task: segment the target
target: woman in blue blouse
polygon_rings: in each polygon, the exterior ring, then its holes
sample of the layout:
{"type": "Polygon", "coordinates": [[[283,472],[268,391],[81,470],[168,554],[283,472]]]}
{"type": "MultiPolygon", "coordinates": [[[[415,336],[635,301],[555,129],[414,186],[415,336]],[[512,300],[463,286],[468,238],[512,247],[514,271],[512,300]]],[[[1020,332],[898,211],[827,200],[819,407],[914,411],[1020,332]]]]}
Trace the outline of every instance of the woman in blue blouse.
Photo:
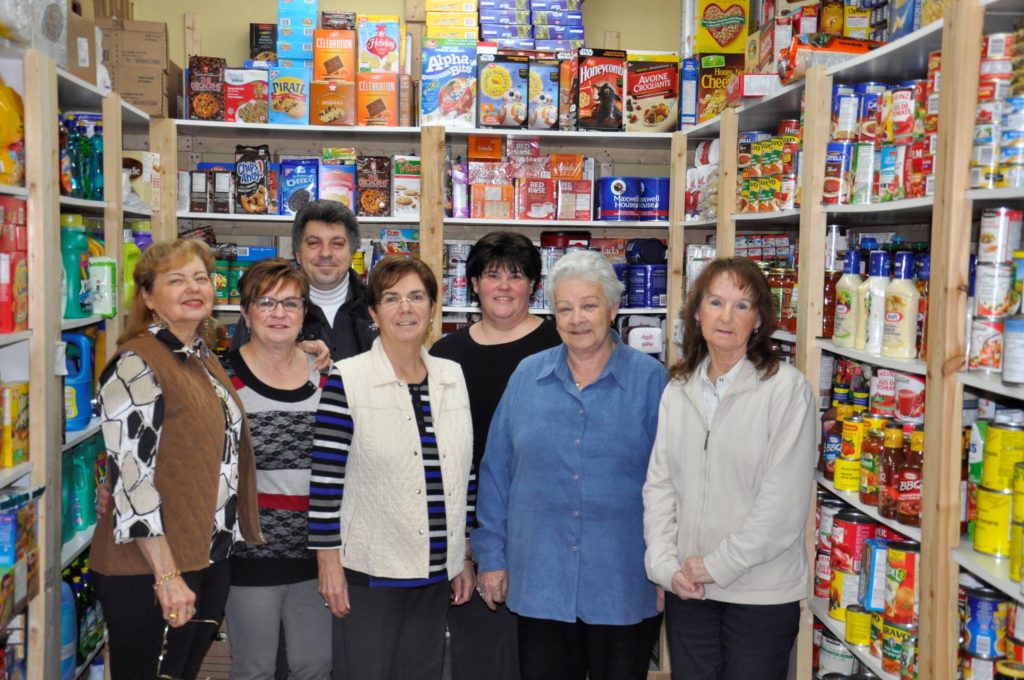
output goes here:
{"type": "Polygon", "coordinates": [[[633,680],[645,678],[660,623],[658,596],[644,569],[643,509],[641,492],[657,427],[658,402],[666,382],[665,369],[654,359],[625,345],[612,329],[622,288],[606,258],[592,251],[564,256],[549,274],[546,290],[564,344],[524,359],[513,374],[492,422],[481,468],[477,514],[479,526],[472,535],[481,595],[490,608],[507,600],[508,607],[519,615],[519,654],[523,679],[633,680]]]}

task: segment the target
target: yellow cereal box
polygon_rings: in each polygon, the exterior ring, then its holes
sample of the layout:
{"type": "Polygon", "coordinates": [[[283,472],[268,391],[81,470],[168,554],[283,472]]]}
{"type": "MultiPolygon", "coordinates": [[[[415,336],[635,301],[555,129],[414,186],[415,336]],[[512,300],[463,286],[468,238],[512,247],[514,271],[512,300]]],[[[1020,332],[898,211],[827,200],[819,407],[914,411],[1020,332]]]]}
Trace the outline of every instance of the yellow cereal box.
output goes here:
{"type": "Polygon", "coordinates": [[[748,34],[749,0],[698,0],[696,44],[695,49],[696,53],[744,54],[748,34]]]}
{"type": "Polygon", "coordinates": [[[477,0],[426,0],[424,9],[428,12],[446,12],[450,11],[461,12],[477,12],[478,8],[477,0]]]}
{"type": "Polygon", "coordinates": [[[478,14],[475,12],[451,12],[426,12],[426,26],[439,26],[462,27],[475,28],[478,24],[478,14]]]}
{"type": "Polygon", "coordinates": [[[2,409],[3,419],[2,440],[0,440],[0,466],[9,467],[19,464],[29,459],[29,387],[28,383],[5,382],[0,385],[0,393],[2,393],[2,409]]]}
{"type": "Polygon", "coordinates": [[[426,30],[426,38],[444,39],[468,39],[477,40],[479,31],[478,27],[436,26],[427,25],[426,30]]]}

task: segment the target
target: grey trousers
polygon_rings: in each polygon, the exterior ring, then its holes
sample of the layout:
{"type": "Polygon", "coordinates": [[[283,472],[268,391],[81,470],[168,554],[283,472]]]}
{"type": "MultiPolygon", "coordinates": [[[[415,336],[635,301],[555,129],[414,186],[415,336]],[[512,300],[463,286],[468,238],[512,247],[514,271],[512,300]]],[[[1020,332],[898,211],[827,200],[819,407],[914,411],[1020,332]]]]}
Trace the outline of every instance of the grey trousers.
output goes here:
{"type": "Polygon", "coordinates": [[[252,587],[232,586],[227,601],[226,610],[231,659],[231,680],[273,680],[275,676],[279,636],[282,626],[285,636],[290,680],[326,680],[330,678],[332,661],[331,637],[332,617],[319,593],[317,579],[281,586],[252,587]]]}

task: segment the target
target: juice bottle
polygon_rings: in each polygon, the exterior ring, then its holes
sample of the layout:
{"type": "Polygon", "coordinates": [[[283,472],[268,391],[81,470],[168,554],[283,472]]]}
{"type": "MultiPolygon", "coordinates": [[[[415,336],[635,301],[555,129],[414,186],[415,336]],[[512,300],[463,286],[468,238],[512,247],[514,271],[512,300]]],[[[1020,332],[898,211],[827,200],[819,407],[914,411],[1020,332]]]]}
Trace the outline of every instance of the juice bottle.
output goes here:
{"type": "Polygon", "coordinates": [[[920,526],[921,516],[922,483],[923,461],[924,433],[919,427],[911,435],[910,453],[904,459],[898,473],[898,486],[897,519],[900,523],[912,526],[920,526]]]}
{"type": "Polygon", "coordinates": [[[883,332],[882,355],[890,358],[911,359],[915,358],[917,353],[917,321],[920,294],[913,279],[913,254],[908,251],[901,251],[896,253],[893,279],[886,288],[883,332]]]}
{"type": "Polygon", "coordinates": [[[884,431],[884,439],[879,474],[879,488],[878,505],[879,513],[883,518],[896,519],[898,498],[898,475],[903,459],[903,443],[904,438],[902,426],[898,421],[889,421],[884,431]]]}
{"type": "Polygon", "coordinates": [[[853,347],[858,326],[859,307],[858,302],[858,290],[863,281],[859,273],[860,265],[860,259],[859,252],[852,248],[846,252],[843,276],[836,281],[835,292],[835,312],[833,342],[840,347],[853,347]]]}
{"type": "Polygon", "coordinates": [[[870,252],[869,275],[865,285],[866,323],[866,337],[863,349],[868,353],[878,355],[882,351],[885,314],[885,304],[886,290],[889,284],[890,256],[884,251],[876,250],[870,252]]]}
{"type": "Polygon", "coordinates": [[[123,260],[123,284],[124,308],[129,310],[133,299],[135,291],[134,272],[135,267],[141,255],[141,250],[136,244],[133,237],[133,233],[131,229],[124,229],[123,236],[122,254],[123,260]]]}
{"type": "Polygon", "coordinates": [[[918,358],[925,361],[927,354],[927,331],[928,301],[930,274],[930,253],[924,252],[916,254],[916,274],[917,278],[916,285],[920,295],[918,306],[916,340],[918,358]]]}

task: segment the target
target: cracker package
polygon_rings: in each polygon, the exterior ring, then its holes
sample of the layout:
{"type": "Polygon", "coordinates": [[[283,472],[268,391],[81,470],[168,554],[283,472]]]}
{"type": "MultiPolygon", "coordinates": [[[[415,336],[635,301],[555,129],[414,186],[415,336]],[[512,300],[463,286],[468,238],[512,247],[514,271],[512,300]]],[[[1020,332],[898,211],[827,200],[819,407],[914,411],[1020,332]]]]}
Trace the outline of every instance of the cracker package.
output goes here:
{"type": "Polygon", "coordinates": [[[346,82],[338,80],[314,81],[310,84],[310,112],[309,121],[311,125],[324,125],[351,126],[356,124],[356,90],[354,82],[346,82]]]}
{"type": "Polygon", "coordinates": [[[195,120],[224,121],[224,73],[226,66],[226,60],[222,58],[197,56],[191,56],[189,60],[188,91],[188,119],[195,120]]]}
{"type": "Polygon", "coordinates": [[[398,74],[386,73],[358,73],[357,78],[356,113],[357,125],[364,126],[396,126],[398,115],[398,74]]]}
{"type": "Polygon", "coordinates": [[[492,127],[515,128],[525,127],[528,115],[528,107],[526,97],[529,78],[529,58],[522,56],[500,56],[492,54],[478,54],[478,65],[477,127],[486,128],[492,127]]]}
{"type": "Polygon", "coordinates": [[[314,62],[313,79],[319,81],[336,79],[348,82],[354,82],[357,67],[355,42],[357,37],[355,31],[347,30],[314,30],[314,62]]]}
{"type": "Polygon", "coordinates": [[[695,52],[703,54],[709,53],[724,54],[744,54],[748,35],[748,19],[750,4],[749,0],[731,0],[724,10],[717,0],[697,0],[697,31],[695,39],[695,52]]]}
{"type": "Polygon", "coordinates": [[[588,221],[593,219],[593,180],[576,179],[578,180],[558,180],[558,203],[556,219],[563,220],[583,220],[588,221]]]}
{"type": "Polygon", "coordinates": [[[287,159],[281,158],[281,175],[279,179],[280,191],[280,202],[281,214],[288,215],[294,215],[311,202],[317,200],[318,194],[318,176],[319,160],[314,158],[287,159]]]}
{"type": "Polygon", "coordinates": [[[528,107],[528,125],[529,129],[552,130],[558,129],[559,119],[558,109],[559,105],[560,63],[557,59],[532,59],[529,64],[528,107]]]}
{"type": "Polygon", "coordinates": [[[309,120],[309,97],[310,69],[297,67],[276,67],[269,70],[270,87],[270,104],[269,123],[306,125],[309,120]]]}
{"type": "Polygon", "coordinates": [[[629,51],[626,66],[625,131],[648,132],[669,132],[676,129],[678,121],[679,81],[679,54],[671,52],[637,52],[629,51]]]}
{"type": "Polygon", "coordinates": [[[422,47],[422,65],[420,121],[422,125],[441,124],[449,128],[474,128],[477,74],[476,41],[453,39],[424,39],[422,47]]]}
{"type": "Polygon", "coordinates": [[[512,219],[514,214],[515,190],[512,185],[472,184],[470,188],[470,214],[473,219],[512,219]]]}
{"type": "Polygon", "coordinates": [[[392,215],[398,217],[411,217],[418,218],[420,213],[421,182],[420,178],[421,162],[420,157],[395,155],[392,159],[392,215]]]}
{"type": "Polygon", "coordinates": [[[358,216],[383,217],[390,216],[391,211],[390,200],[390,177],[391,173],[390,158],[386,156],[359,156],[356,161],[356,196],[357,212],[358,216]]]}
{"type": "Polygon", "coordinates": [[[268,123],[268,71],[264,69],[245,69],[227,68],[224,73],[225,121],[244,124],[268,123]]]}
{"type": "Polygon", "coordinates": [[[356,167],[353,163],[341,164],[334,164],[321,160],[318,172],[318,194],[320,199],[333,200],[341,203],[352,210],[356,194],[356,167]]]}
{"type": "Polygon", "coordinates": [[[559,80],[559,98],[558,102],[559,116],[559,130],[576,130],[578,116],[577,103],[579,89],[578,70],[579,60],[577,51],[560,51],[555,56],[560,61],[559,80]]]}
{"type": "Polygon", "coordinates": [[[360,72],[397,74],[400,72],[401,56],[401,24],[399,16],[385,15],[362,15],[357,20],[358,67],[360,72]]]}
{"type": "Polygon", "coordinates": [[[714,54],[712,55],[700,55],[698,59],[697,120],[698,124],[717,116],[723,111],[727,103],[727,88],[732,81],[737,79],[744,70],[744,54],[714,54]]]}
{"type": "Polygon", "coordinates": [[[235,213],[264,214],[269,210],[268,172],[270,163],[270,151],[267,145],[250,146],[237,145],[235,155],[235,213]]]}
{"type": "Polygon", "coordinates": [[[578,104],[578,128],[597,130],[621,130],[623,124],[622,103],[624,88],[626,52],[619,50],[580,48],[579,53],[578,79],[579,83],[578,104]]]}
{"type": "Polygon", "coordinates": [[[277,25],[273,23],[250,23],[250,38],[249,42],[250,50],[250,59],[258,61],[276,61],[277,57],[276,47],[277,37],[277,25]]]}

